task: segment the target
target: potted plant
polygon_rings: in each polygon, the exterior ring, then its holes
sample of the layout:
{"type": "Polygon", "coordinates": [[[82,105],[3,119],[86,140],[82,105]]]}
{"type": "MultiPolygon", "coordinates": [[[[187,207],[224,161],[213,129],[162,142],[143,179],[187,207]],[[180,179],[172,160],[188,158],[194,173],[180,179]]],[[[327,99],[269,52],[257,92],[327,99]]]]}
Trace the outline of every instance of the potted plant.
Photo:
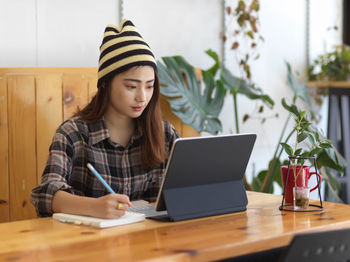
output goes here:
{"type": "Polygon", "coordinates": [[[314,60],[312,65],[308,69],[309,81],[345,81],[349,79],[350,75],[350,48],[345,45],[337,45],[333,51],[319,56],[314,60]]]}
{"type": "MultiPolygon", "coordinates": [[[[252,186],[254,191],[269,193],[273,193],[276,185],[283,189],[283,185],[281,173],[281,166],[289,164],[282,153],[285,152],[280,142],[288,143],[296,132],[294,128],[290,130],[288,127],[295,116],[296,110],[292,110],[288,107],[289,114],[284,121],[281,132],[272,157],[268,164],[266,169],[261,170],[257,173],[253,170],[252,186]]],[[[336,177],[343,175],[346,164],[345,160],[332,144],[332,148],[323,148],[316,156],[316,161],[318,170],[324,182],[325,190],[325,195],[328,200],[335,202],[344,202],[339,198],[340,184],[336,177]]],[[[301,103],[305,106],[306,113],[309,118],[308,120],[311,124],[311,129],[315,127],[319,118],[317,111],[312,106],[312,98],[309,93],[305,82],[298,82],[293,73],[290,64],[286,63],[288,72],[287,79],[288,85],[294,94],[293,103],[295,106],[296,102],[301,103]]],[[[325,138],[321,132],[319,132],[319,137],[325,138]]],[[[296,108],[300,113],[301,109],[296,108]]],[[[310,140],[310,138],[305,140],[310,140]]]]}
{"type": "Polygon", "coordinates": [[[309,166],[305,165],[307,159],[314,159],[314,162],[310,163],[315,165],[315,169],[317,170],[317,158],[320,164],[324,166],[325,164],[320,157],[322,157],[322,153],[326,149],[328,154],[333,153],[341,164],[342,157],[338,153],[330,140],[327,139],[318,128],[314,126],[312,122],[307,118],[306,111],[299,110],[295,104],[288,105],[283,97],[282,102],[283,107],[293,115],[295,120],[293,130],[295,133],[295,139],[293,143],[287,143],[288,139],[280,144],[289,157],[289,163],[288,167],[284,166],[281,167],[282,178],[284,182],[285,199],[287,204],[291,202],[291,188],[293,189],[294,197],[294,205],[298,208],[307,208],[309,196],[308,185],[308,179],[315,173],[318,177],[318,184],[311,191],[316,189],[319,185],[321,181],[321,176],[315,172],[309,172],[309,166]],[[286,179],[288,173],[293,179],[286,179]]]}

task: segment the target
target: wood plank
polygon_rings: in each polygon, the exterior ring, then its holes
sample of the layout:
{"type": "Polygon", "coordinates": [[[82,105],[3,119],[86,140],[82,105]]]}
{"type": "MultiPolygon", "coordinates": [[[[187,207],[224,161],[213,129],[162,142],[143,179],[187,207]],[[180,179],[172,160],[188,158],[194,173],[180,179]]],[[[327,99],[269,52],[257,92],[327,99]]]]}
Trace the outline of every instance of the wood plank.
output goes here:
{"type": "Polygon", "coordinates": [[[35,209],[30,202],[30,191],[37,185],[36,172],[36,154],[35,131],[35,83],[33,75],[13,75],[8,77],[8,112],[9,128],[9,157],[10,179],[10,221],[36,217],[35,209]]]}
{"type": "Polygon", "coordinates": [[[63,112],[64,120],[70,118],[77,111],[78,107],[80,108],[84,107],[87,103],[88,99],[88,82],[84,74],[63,74],[63,112]]]}
{"type": "Polygon", "coordinates": [[[7,98],[8,100],[7,91],[6,77],[4,74],[0,74],[0,168],[1,172],[0,181],[0,222],[9,222],[9,179],[8,156],[8,123],[7,98]]]}
{"type": "Polygon", "coordinates": [[[325,88],[350,88],[350,81],[309,81],[305,84],[310,87],[325,88]]]}
{"type": "Polygon", "coordinates": [[[97,74],[97,68],[95,67],[9,67],[3,68],[5,67],[0,67],[0,73],[3,74],[28,74],[55,73],[93,73],[97,74]]]}
{"type": "Polygon", "coordinates": [[[165,119],[171,123],[178,132],[179,132],[180,136],[184,136],[182,134],[182,123],[181,119],[174,114],[171,110],[170,104],[169,103],[165,97],[161,95],[160,98],[160,104],[163,117],[165,119]]]}
{"type": "Polygon", "coordinates": [[[182,123],[182,136],[185,137],[196,137],[200,136],[200,132],[199,134],[195,129],[188,125],[186,125],[182,123]]]}
{"type": "Polygon", "coordinates": [[[36,131],[37,163],[37,183],[39,184],[41,180],[41,176],[46,164],[47,158],[48,158],[49,148],[54,134],[59,125],[63,122],[62,90],[62,75],[50,73],[51,74],[38,74],[36,77],[36,131]]]}
{"type": "Polygon", "coordinates": [[[95,73],[96,74],[87,73],[86,76],[88,83],[88,102],[90,102],[93,97],[97,92],[97,74],[95,73]]]}

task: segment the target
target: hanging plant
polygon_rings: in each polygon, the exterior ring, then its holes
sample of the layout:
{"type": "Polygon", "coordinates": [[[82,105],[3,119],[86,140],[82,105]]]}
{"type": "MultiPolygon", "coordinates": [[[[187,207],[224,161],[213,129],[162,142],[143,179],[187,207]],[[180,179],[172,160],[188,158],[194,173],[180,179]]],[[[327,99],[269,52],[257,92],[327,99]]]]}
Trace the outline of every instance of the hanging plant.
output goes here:
{"type": "Polygon", "coordinates": [[[347,81],[350,77],[350,48],[345,45],[340,45],[335,47],[333,51],[319,56],[314,60],[312,65],[308,69],[309,80],[314,81],[347,81]]]}
{"type": "Polygon", "coordinates": [[[257,60],[260,56],[257,48],[260,43],[264,41],[264,38],[260,35],[259,28],[259,13],[260,5],[258,0],[240,0],[236,7],[229,5],[225,7],[226,12],[228,17],[226,27],[226,31],[223,37],[223,41],[228,42],[228,44],[234,52],[236,62],[241,70],[242,76],[244,78],[254,87],[255,86],[251,79],[251,64],[252,60],[257,60]]]}
{"type": "MultiPolygon", "coordinates": [[[[237,2],[230,2],[225,8],[227,17],[226,30],[223,36],[223,40],[233,53],[234,57],[234,61],[240,70],[240,73],[234,73],[243,81],[249,89],[256,93],[262,93],[262,89],[255,84],[252,79],[251,67],[251,63],[259,58],[258,47],[264,40],[260,33],[259,13],[260,5],[258,0],[240,0],[237,2]]],[[[264,108],[264,104],[257,103],[250,114],[245,113],[242,120],[243,123],[251,119],[260,120],[263,125],[267,118],[278,117],[278,113],[271,116],[263,116],[264,108]]],[[[236,97],[232,92],[234,100],[235,128],[236,133],[240,132],[238,117],[238,107],[236,97]]],[[[233,86],[233,90],[238,90],[241,86],[233,86]]],[[[269,102],[267,106],[272,106],[269,102]]],[[[235,83],[231,83],[231,85],[235,85],[235,83]]]]}

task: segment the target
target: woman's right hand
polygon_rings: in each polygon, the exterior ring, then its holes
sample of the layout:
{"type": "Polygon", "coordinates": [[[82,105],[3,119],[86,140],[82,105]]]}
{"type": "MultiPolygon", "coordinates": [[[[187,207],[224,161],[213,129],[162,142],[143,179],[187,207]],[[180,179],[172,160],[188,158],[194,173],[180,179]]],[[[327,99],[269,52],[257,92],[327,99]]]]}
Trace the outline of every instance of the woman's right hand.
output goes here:
{"type": "Polygon", "coordinates": [[[124,215],[126,210],[130,207],[131,207],[131,204],[128,196],[127,195],[117,194],[109,194],[95,199],[94,203],[91,207],[91,216],[96,217],[110,219],[114,218],[118,218],[124,215]]]}
{"type": "Polygon", "coordinates": [[[64,191],[58,190],[54,195],[52,202],[52,212],[57,212],[73,214],[90,216],[109,219],[112,218],[118,218],[124,215],[126,211],[131,205],[128,195],[116,194],[110,194],[97,198],[74,195],[64,191]]]}

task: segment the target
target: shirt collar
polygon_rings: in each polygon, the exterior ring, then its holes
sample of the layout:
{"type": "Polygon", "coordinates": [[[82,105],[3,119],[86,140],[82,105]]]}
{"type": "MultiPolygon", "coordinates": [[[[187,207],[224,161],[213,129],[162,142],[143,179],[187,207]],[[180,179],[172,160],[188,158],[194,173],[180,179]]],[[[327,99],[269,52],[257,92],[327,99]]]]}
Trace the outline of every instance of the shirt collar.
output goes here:
{"type": "Polygon", "coordinates": [[[105,119],[100,119],[95,122],[91,123],[88,124],[89,132],[89,143],[90,145],[94,145],[104,140],[109,138],[110,136],[104,120],[105,119]]]}
{"type": "MultiPolygon", "coordinates": [[[[104,118],[101,119],[95,122],[91,123],[88,124],[89,132],[89,144],[92,145],[98,144],[100,142],[106,139],[110,138],[109,132],[106,125],[104,118]]],[[[134,142],[142,136],[142,132],[136,125],[136,127],[133,134],[131,138],[130,137],[129,145],[133,144],[134,142]]]]}

